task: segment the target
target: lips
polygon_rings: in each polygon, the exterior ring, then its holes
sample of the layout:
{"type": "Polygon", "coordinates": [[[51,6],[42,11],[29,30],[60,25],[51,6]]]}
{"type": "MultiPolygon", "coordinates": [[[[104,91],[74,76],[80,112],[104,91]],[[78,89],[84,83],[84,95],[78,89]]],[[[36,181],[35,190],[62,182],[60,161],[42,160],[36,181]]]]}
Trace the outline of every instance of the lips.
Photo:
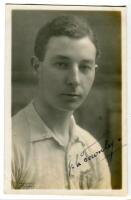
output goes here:
{"type": "Polygon", "coordinates": [[[78,96],[79,98],[80,94],[72,93],[64,93],[61,95],[73,97],[76,96],[77,97],[78,96]]]}
{"type": "Polygon", "coordinates": [[[78,93],[70,92],[64,92],[66,93],[62,93],[62,95],[73,96],[82,96],[78,93]]]}
{"type": "Polygon", "coordinates": [[[74,93],[62,93],[62,96],[66,99],[73,100],[77,100],[82,96],[80,94],[74,93]]]}

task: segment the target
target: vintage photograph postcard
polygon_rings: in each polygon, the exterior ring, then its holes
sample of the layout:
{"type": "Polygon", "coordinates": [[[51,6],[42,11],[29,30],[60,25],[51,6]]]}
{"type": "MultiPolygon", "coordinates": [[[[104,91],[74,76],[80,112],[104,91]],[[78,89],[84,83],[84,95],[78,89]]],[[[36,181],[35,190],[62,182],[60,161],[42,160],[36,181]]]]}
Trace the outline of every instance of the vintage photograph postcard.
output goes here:
{"type": "Polygon", "coordinates": [[[126,115],[126,7],[89,6],[23,5],[6,4],[6,30],[5,83],[5,153],[4,192],[10,194],[39,194],[72,195],[127,195],[127,131],[126,126],[127,122],[126,115]]]}

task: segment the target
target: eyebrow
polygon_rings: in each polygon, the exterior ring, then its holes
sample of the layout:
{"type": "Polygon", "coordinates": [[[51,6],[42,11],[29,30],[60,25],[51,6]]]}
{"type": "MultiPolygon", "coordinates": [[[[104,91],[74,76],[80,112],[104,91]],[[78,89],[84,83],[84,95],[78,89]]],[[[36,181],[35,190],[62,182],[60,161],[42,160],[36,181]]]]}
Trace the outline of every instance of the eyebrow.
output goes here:
{"type": "MultiPolygon", "coordinates": [[[[71,60],[71,58],[67,56],[61,55],[57,55],[52,59],[55,60],[59,59],[64,60],[71,60]]],[[[81,60],[81,62],[85,62],[89,64],[92,64],[94,61],[90,59],[85,59],[81,60]]]]}
{"type": "Polygon", "coordinates": [[[90,64],[94,63],[94,60],[88,59],[83,59],[82,62],[85,62],[90,64]]]}
{"type": "Polygon", "coordinates": [[[62,55],[57,55],[52,59],[56,60],[54,59],[58,59],[69,60],[70,58],[70,57],[62,55]]]}

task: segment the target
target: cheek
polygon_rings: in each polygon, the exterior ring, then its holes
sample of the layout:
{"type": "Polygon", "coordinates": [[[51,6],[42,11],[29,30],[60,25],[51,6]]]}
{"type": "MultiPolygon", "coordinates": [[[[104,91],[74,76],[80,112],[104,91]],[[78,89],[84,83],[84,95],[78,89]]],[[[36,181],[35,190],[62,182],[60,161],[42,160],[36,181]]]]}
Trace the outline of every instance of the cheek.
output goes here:
{"type": "Polygon", "coordinates": [[[95,69],[94,69],[91,74],[90,77],[91,84],[93,84],[95,77],[95,69]]]}
{"type": "Polygon", "coordinates": [[[43,69],[40,76],[42,77],[40,78],[42,87],[46,89],[44,90],[49,90],[50,93],[50,91],[54,91],[59,88],[60,88],[60,87],[62,84],[64,77],[60,76],[62,75],[60,74],[54,70],[47,69],[43,69]]]}
{"type": "Polygon", "coordinates": [[[95,71],[93,71],[87,75],[84,80],[84,88],[87,92],[88,93],[90,89],[91,88],[94,81],[95,75],[95,71]]]}

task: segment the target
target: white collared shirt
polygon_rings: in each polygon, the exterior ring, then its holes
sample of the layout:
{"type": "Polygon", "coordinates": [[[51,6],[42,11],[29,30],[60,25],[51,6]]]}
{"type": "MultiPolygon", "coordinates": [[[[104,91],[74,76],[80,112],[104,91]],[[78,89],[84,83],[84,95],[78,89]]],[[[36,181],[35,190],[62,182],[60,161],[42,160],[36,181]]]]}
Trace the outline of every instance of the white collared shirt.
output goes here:
{"type": "Polygon", "coordinates": [[[71,119],[70,134],[71,135],[68,147],[65,147],[62,143],[57,137],[46,125],[37,113],[34,108],[33,104],[31,103],[23,109],[14,116],[12,120],[12,148],[13,146],[12,155],[12,187],[16,189],[83,189],[104,189],[111,188],[110,175],[109,167],[107,161],[100,145],[99,144],[90,133],[84,130],[77,125],[72,115],[71,119]]]}

